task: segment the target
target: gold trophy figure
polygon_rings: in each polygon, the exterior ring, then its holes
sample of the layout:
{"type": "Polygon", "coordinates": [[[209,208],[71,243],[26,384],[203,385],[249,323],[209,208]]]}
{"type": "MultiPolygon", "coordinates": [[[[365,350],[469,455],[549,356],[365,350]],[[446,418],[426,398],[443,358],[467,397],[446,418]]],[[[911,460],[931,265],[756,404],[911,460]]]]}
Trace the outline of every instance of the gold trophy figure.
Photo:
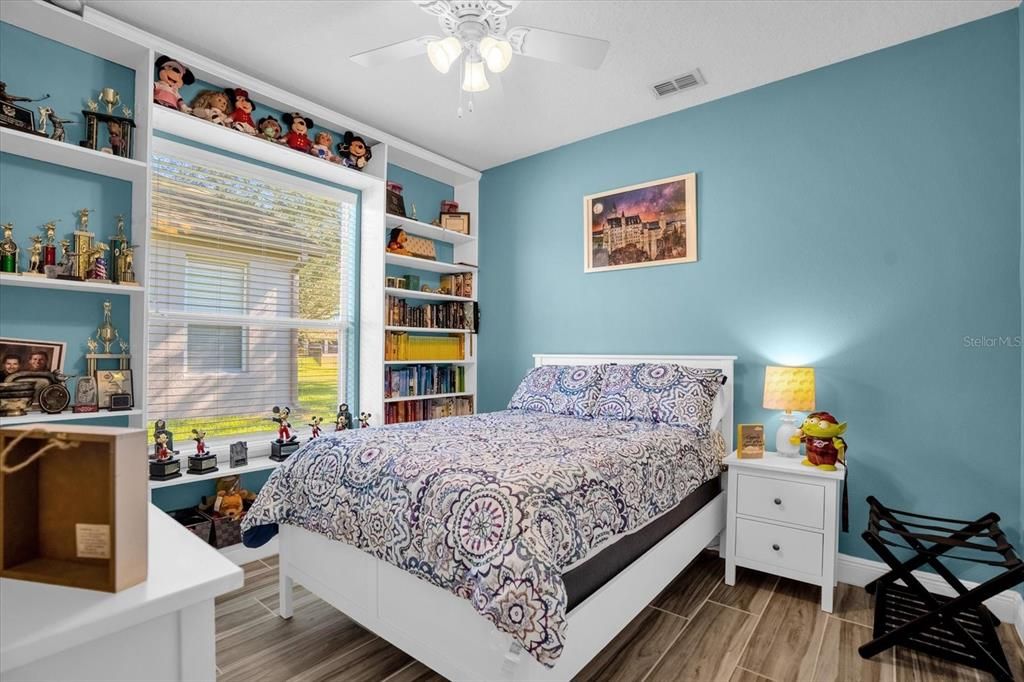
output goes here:
{"type": "Polygon", "coordinates": [[[19,248],[13,238],[14,223],[7,223],[2,225],[3,235],[3,239],[0,243],[0,271],[10,273],[18,273],[18,262],[19,248]]]}
{"type": "Polygon", "coordinates": [[[41,235],[31,235],[32,243],[29,248],[29,265],[28,270],[23,274],[38,276],[42,274],[41,270],[42,254],[43,248],[41,235]]]}
{"type": "Polygon", "coordinates": [[[107,111],[108,115],[113,115],[114,107],[120,104],[120,100],[119,93],[112,88],[106,87],[101,90],[98,95],[98,100],[107,106],[107,111]]]}
{"type": "Polygon", "coordinates": [[[78,228],[73,232],[74,244],[74,262],[71,274],[75,279],[84,280],[88,277],[88,272],[91,264],[90,255],[94,249],[93,240],[95,235],[88,231],[90,209],[84,208],[76,212],[78,219],[78,228]]]}

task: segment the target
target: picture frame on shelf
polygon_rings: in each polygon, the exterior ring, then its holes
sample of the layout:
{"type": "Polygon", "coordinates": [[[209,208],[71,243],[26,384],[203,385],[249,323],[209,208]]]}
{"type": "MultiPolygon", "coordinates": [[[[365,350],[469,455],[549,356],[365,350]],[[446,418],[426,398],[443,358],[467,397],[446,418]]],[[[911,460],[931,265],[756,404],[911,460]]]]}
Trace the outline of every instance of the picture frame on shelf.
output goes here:
{"type": "Polygon", "coordinates": [[[764,424],[737,424],[737,458],[742,459],[758,459],[763,458],[765,450],[764,424]]]}
{"type": "Polygon", "coordinates": [[[386,192],[386,210],[388,214],[400,217],[407,217],[405,207],[403,196],[394,190],[388,189],[386,192]]]}
{"type": "Polygon", "coordinates": [[[6,337],[1,337],[0,342],[0,382],[10,375],[22,371],[45,371],[58,373],[63,372],[67,344],[63,342],[21,339],[6,337]]]}
{"type": "Polygon", "coordinates": [[[97,402],[99,408],[117,410],[127,410],[134,408],[133,379],[131,369],[97,369],[95,373],[97,402]]]}
{"type": "Polygon", "coordinates": [[[468,236],[470,235],[471,227],[471,217],[469,212],[448,212],[446,213],[441,213],[439,217],[441,228],[468,236]]]}

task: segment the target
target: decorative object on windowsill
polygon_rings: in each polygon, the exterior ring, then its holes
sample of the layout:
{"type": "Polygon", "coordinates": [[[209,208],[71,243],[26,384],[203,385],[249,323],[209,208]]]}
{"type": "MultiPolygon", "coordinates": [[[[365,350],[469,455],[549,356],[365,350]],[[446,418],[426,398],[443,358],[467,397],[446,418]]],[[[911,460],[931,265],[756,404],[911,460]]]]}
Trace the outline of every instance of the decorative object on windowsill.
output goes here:
{"type": "Polygon", "coordinates": [[[359,418],[360,428],[368,428],[370,425],[370,421],[372,414],[368,412],[360,412],[359,418]]]}
{"type": "Polygon", "coordinates": [[[43,258],[41,271],[45,274],[49,275],[47,267],[51,266],[56,267],[57,263],[56,256],[56,237],[55,239],[56,224],[59,219],[44,224],[41,228],[45,233],[46,242],[43,247],[43,258]]]}
{"type": "Polygon", "coordinates": [[[193,74],[184,64],[165,55],[158,58],[155,63],[157,74],[157,79],[154,83],[153,100],[156,104],[189,113],[189,108],[179,93],[181,85],[191,85],[196,81],[193,74]]]}
{"type": "Polygon", "coordinates": [[[737,457],[741,459],[754,459],[763,458],[765,449],[764,428],[763,424],[739,424],[737,427],[737,457]]]}
{"type": "Polygon", "coordinates": [[[35,128],[34,113],[29,109],[17,105],[16,102],[33,103],[43,101],[49,98],[49,93],[37,99],[8,94],[6,90],[6,83],[0,80],[0,127],[5,127],[39,135],[35,128]]]}
{"type": "Polygon", "coordinates": [[[75,392],[75,403],[72,409],[72,413],[93,413],[98,411],[96,379],[91,375],[79,377],[76,383],[75,392]]]}
{"type": "Polygon", "coordinates": [[[238,441],[229,445],[229,467],[234,468],[244,466],[248,464],[248,457],[247,442],[243,441],[238,441]]]}
{"type": "Polygon", "coordinates": [[[391,230],[386,248],[387,252],[399,255],[412,255],[406,248],[405,244],[408,242],[408,236],[404,229],[396,227],[391,230]]]}
{"type": "Polygon", "coordinates": [[[791,437],[798,435],[797,419],[793,411],[809,412],[815,409],[815,392],[814,369],[810,367],[795,367],[767,366],[765,372],[763,403],[764,409],[785,411],[776,434],[775,451],[784,456],[793,457],[799,456],[799,445],[791,444],[791,437]]]}
{"type": "Polygon", "coordinates": [[[224,91],[231,99],[233,103],[233,110],[231,114],[231,128],[250,135],[257,135],[256,125],[252,118],[252,112],[255,107],[246,90],[239,88],[228,88],[224,91]]]}
{"type": "Polygon", "coordinates": [[[323,421],[323,418],[318,416],[313,416],[310,423],[308,425],[312,428],[311,436],[308,440],[313,440],[317,438],[321,435],[321,425],[323,421]]]}
{"type": "Polygon", "coordinates": [[[284,124],[289,129],[282,139],[286,145],[293,149],[301,152],[308,153],[312,147],[312,143],[307,134],[310,129],[314,126],[313,120],[297,112],[283,114],[282,119],[284,124]]]}
{"type": "Polygon", "coordinates": [[[54,130],[50,138],[56,142],[66,142],[66,131],[64,127],[64,123],[72,123],[74,119],[64,119],[57,115],[52,107],[39,107],[40,117],[39,129],[37,132],[45,136],[47,132],[47,124],[52,122],[54,130]]]}
{"type": "Polygon", "coordinates": [[[372,151],[363,138],[354,134],[350,131],[346,131],[341,142],[339,143],[337,148],[340,156],[342,165],[349,168],[353,168],[360,171],[364,171],[366,164],[372,159],[372,151]]]}
{"type": "Polygon", "coordinates": [[[271,443],[271,453],[270,458],[275,461],[283,461],[295,451],[300,445],[296,434],[292,433],[289,420],[290,408],[273,406],[271,420],[277,424],[278,438],[271,443]]]}
{"type": "Polygon", "coordinates": [[[201,90],[193,99],[190,105],[192,115],[218,125],[227,126],[231,124],[231,115],[233,111],[233,107],[227,94],[220,90],[201,90]]]}
{"type": "Polygon", "coordinates": [[[342,160],[333,153],[332,148],[334,143],[332,135],[328,132],[322,130],[317,132],[314,138],[314,143],[310,150],[310,154],[315,156],[323,160],[333,163],[340,163],[342,160]]]}
{"type": "Polygon", "coordinates": [[[280,122],[273,116],[268,115],[259,120],[258,125],[259,136],[266,140],[276,143],[284,144],[281,138],[282,128],[280,122]]]}
{"type": "Polygon", "coordinates": [[[809,414],[804,420],[799,430],[790,438],[790,443],[799,447],[800,442],[804,444],[806,456],[801,463],[806,466],[816,467],[825,471],[836,471],[836,463],[846,464],[846,442],[841,436],[845,431],[848,424],[840,422],[828,412],[820,411],[809,414]]]}
{"type": "Polygon", "coordinates": [[[402,217],[407,217],[405,209],[403,194],[403,186],[393,181],[386,182],[386,212],[391,215],[402,217]]]}
{"type": "Polygon", "coordinates": [[[99,407],[115,411],[129,410],[134,406],[133,393],[133,378],[131,369],[98,369],[96,373],[98,403],[99,407]]]}
{"type": "Polygon", "coordinates": [[[188,456],[188,474],[203,475],[218,471],[216,456],[207,450],[205,443],[206,432],[198,429],[192,429],[193,439],[196,443],[196,454],[188,456]]]}
{"type": "MultiPolygon", "coordinates": [[[[104,113],[90,109],[81,111],[85,121],[85,139],[79,144],[83,147],[112,154],[122,158],[133,158],[135,123],[132,119],[126,116],[118,116],[111,113],[104,113]],[[101,141],[101,123],[106,127],[106,142],[101,141]]],[[[125,107],[122,111],[131,111],[125,107]]]]}
{"type": "Polygon", "coordinates": [[[13,237],[14,223],[6,223],[2,225],[3,235],[3,239],[0,243],[0,271],[10,273],[17,273],[19,268],[18,256],[19,254],[19,249],[13,237]]]}
{"type": "Polygon", "coordinates": [[[154,449],[149,458],[149,479],[159,481],[170,480],[181,476],[181,463],[179,458],[175,456],[179,453],[173,449],[173,434],[165,428],[166,422],[162,419],[155,421],[154,432],[154,449]]]}
{"type": "Polygon", "coordinates": [[[459,211],[459,202],[452,200],[442,200],[440,207],[440,214],[451,213],[455,213],[459,211]]]}
{"type": "Polygon", "coordinates": [[[147,509],[150,501],[147,488],[139,484],[145,466],[139,454],[146,446],[146,436],[143,430],[61,424],[0,429],[0,497],[6,501],[0,511],[0,534],[5,538],[0,549],[0,577],[111,592],[117,592],[146,580],[148,563],[147,509]]]}
{"type": "Polygon", "coordinates": [[[442,228],[451,231],[466,235],[470,235],[470,214],[466,212],[448,212],[440,214],[439,218],[442,228]]]}
{"type": "Polygon", "coordinates": [[[347,403],[343,403],[339,405],[336,417],[336,426],[335,431],[347,430],[353,428],[353,417],[347,403]]]}

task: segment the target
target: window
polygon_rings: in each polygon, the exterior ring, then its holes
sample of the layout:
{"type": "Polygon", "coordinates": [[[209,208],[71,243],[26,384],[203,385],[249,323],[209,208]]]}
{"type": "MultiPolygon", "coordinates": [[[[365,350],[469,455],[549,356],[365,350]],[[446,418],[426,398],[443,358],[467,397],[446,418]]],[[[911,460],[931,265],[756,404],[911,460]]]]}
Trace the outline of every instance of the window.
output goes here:
{"type": "Polygon", "coordinates": [[[182,444],[193,427],[207,431],[207,439],[271,438],[271,407],[291,406],[293,424],[303,424],[315,414],[331,420],[339,402],[354,394],[355,277],[357,197],[348,191],[159,138],[153,158],[153,194],[148,271],[148,408],[150,420],[165,419],[182,444]]]}

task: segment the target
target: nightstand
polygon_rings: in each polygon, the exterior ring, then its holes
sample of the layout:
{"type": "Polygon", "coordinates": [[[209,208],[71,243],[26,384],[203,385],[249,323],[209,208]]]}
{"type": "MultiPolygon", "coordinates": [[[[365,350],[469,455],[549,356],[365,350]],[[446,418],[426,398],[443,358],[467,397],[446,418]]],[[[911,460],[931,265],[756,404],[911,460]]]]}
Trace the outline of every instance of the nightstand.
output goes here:
{"type": "Polygon", "coordinates": [[[735,585],[736,567],[740,566],[820,586],[822,611],[832,613],[837,551],[839,507],[846,470],[841,464],[833,473],[802,465],[801,458],[783,457],[768,451],[761,459],[737,459],[735,452],[723,460],[728,467],[727,510],[725,545],[726,567],[725,583],[735,585]]]}

